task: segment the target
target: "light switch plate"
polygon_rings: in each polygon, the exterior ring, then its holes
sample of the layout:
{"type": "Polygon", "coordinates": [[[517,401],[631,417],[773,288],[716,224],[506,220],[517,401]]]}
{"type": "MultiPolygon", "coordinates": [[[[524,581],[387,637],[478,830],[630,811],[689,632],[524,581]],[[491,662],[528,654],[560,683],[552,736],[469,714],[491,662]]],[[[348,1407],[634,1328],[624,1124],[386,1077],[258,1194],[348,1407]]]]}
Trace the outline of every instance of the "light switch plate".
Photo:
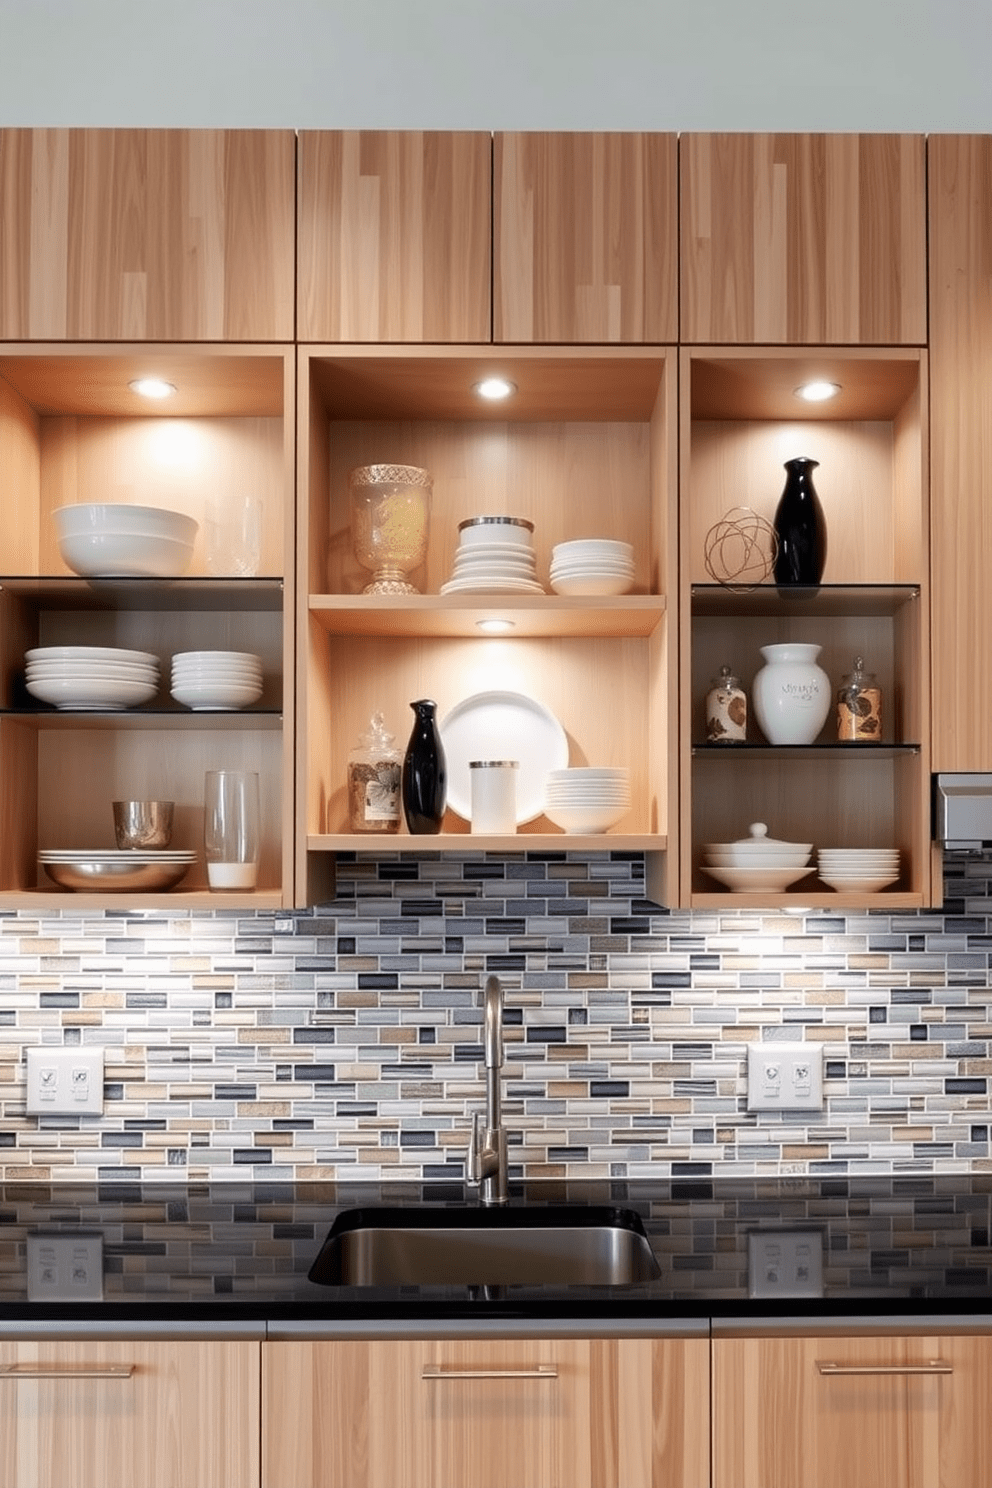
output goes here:
{"type": "Polygon", "coordinates": [[[49,1233],[29,1232],[27,1236],[27,1293],[29,1302],[101,1301],[103,1297],[103,1238],[101,1233],[69,1232],[49,1233]]]}
{"type": "Polygon", "coordinates": [[[43,1046],[27,1048],[27,1093],[26,1110],[28,1115],[99,1115],[103,1113],[104,1054],[102,1049],[85,1049],[78,1046],[64,1047],[43,1046]]]}
{"type": "Polygon", "coordinates": [[[751,1111],[772,1111],[821,1110],[823,1105],[823,1050],[815,1044],[772,1041],[748,1044],[747,1077],[747,1108],[751,1111]]]}

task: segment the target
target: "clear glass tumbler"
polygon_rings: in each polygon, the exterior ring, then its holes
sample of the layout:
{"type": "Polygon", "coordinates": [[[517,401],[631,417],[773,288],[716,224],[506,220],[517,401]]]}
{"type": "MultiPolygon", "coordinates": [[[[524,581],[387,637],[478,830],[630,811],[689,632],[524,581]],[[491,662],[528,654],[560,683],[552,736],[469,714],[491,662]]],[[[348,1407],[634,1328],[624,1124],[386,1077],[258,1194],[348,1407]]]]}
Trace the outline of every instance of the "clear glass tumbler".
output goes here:
{"type": "Polygon", "coordinates": [[[260,814],[259,777],[257,772],[223,770],[206,772],[204,840],[209,888],[220,892],[255,888],[260,854],[260,814]]]}

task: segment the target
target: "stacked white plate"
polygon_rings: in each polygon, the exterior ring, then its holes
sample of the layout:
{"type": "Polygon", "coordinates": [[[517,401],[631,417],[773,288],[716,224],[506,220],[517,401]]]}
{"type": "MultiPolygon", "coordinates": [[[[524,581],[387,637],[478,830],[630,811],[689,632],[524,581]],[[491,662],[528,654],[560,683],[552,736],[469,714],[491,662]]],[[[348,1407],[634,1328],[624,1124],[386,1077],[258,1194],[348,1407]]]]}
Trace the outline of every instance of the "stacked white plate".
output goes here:
{"type": "Polygon", "coordinates": [[[532,542],[533,524],[525,519],[499,516],[478,516],[459,523],[459,542],[450,579],[441,586],[441,594],[480,592],[521,593],[545,593],[536,576],[536,563],[532,542]]]}
{"type": "Polygon", "coordinates": [[[629,592],[634,582],[634,555],[632,545],[626,542],[607,539],[580,539],[557,544],[553,549],[550,570],[551,588],[558,594],[585,596],[609,596],[629,592]]]}
{"type": "Polygon", "coordinates": [[[811,872],[809,861],[813,845],[769,838],[765,823],[752,823],[749,828],[749,837],[732,842],[704,844],[703,871],[736,892],[781,892],[811,872]]]}
{"type": "Polygon", "coordinates": [[[603,833],[622,819],[630,809],[631,799],[628,770],[621,768],[576,767],[549,770],[545,785],[545,815],[567,833],[603,833]]]}
{"type": "Polygon", "coordinates": [[[897,881],[900,873],[900,853],[898,849],[830,849],[820,848],[817,853],[818,869],[821,880],[839,892],[871,892],[879,890],[897,881]]]}
{"type": "Polygon", "coordinates": [[[232,711],[251,706],[261,697],[263,689],[262,663],[260,657],[252,653],[229,651],[195,651],[175,654],[172,659],[171,696],[194,711],[232,711]]]}
{"type": "Polygon", "coordinates": [[[156,695],[159,687],[159,661],[154,654],[112,647],[56,646],[33,648],[26,653],[25,673],[27,690],[35,697],[64,711],[118,711],[148,702],[156,695]]]}

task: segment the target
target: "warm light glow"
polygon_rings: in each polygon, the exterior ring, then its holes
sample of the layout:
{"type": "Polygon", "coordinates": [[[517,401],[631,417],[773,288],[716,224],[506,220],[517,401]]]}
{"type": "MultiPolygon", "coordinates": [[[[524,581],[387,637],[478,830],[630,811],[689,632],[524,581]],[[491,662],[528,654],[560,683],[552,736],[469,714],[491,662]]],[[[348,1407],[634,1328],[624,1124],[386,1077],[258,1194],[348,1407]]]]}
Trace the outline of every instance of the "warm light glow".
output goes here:
{"type": "Polygon", "coordinates": [[[163,399],[173,396],[176,392],[176,386],[162,379],[153,377],[142,377],[129,382],[129,387],[141,396],[152,399],[163,399]]]}
{"type": "Polygon", "coordinates": [[[516,386],[511,380],[498,376],[491,376],[474,385],[474,390],[480,397],[490,400],[496,401],[504,399],[512,395],[516,390],[516,386]]]}
{"type": "Polygon", "coordinates": [[[817,402],[826,401],[836,396],[842,390],[839,384],[823,380],[814,380],[798,387],[794,390],[797,397],[809,402],[817,402]]]}
{"type": "Polygon", "coordinates": [[[487,634],[503,634],[513,630],[516,622],[503,618],[490,618],[476,621],[477,628],[487,634]]]}

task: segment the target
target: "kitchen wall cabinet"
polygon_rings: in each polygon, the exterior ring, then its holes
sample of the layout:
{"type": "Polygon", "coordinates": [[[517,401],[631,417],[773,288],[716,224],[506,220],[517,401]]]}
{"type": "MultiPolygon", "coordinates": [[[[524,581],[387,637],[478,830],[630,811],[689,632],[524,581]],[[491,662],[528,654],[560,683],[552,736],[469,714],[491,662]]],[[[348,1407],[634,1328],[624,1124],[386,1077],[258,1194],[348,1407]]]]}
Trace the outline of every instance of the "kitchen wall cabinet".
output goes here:
{"type": "Polygon", "coordinates": [[[863,1488],[984,1488],[992,1471],[992,1438],[986,1409],[992,1382],[992,1344],[988,1338],[959,1336],[853,1337],[834,1334],[823,1337],[718,1338],[713,1341],[713,1488],[863,1488]]]}
{"type": "Polygon", "coordinates": [[[494,139],[494,341],[498,343],[673,343],[678,335],[676,137],[669,133],[498,133],[494,139]]]}
{"type": "Polygon", "coordinates": [[[989,574],[992,563],[992,514],[986,494],[989,459],[989,376],[992,369],[992,220],[988,208],[992,190],[992,136],[934,136],[929,139],[931,360],[932,370],[931,417],[933,531],[932,535],[934,672],[933,677],[933,758],[935,771],[984,771],[992,769],[992,727],[983,682],[992,664],[992,612],[989,605],[989,574]]]}
{"type": "Polygon", "coordinates": [[[412,727],[411,701],[426,696],[437,700],[439,719],[467,696],[497,689],[526,693],[552,709],[569,737],[571,763],[629,768],[633,801],[629,815],[606,835],[567,836],[541,815],[512,836],[472,836],[471,847],[481,851],[630,849],[648,852],[655,893],[664,891],[669,801],[674,791],[674,680],[666,606],[675,567],[675,358],[666,348],[518,348],[495,363],[516,380],[516,396],[497,410],[477,399],[472,386],[495,364],[488,348],[351,348],[327,346],[300,351],[299,665],[297,687],[301,740],[298,883],[310,882],[319,859],[340,850],[465,851],[470,823],[449,809],[438,836],[350,834],[346,796],[346,756],[376,710],[403,747],[412,727]],[[450,573],[462,519],[481,514],[515,515],[533,520],[538,576],[546,585],[552,545],[565,538],[608,537],[629,540],[636,554],[635,587],[630,595],[597,599],[544,594],[438,593],[450,573]],[[416,595],[384,598],[361,593],[368,577],[353,557],[349,523],[348,472],[368,462],[425,466],[435,477],[428,553],[416,595]],[[513,623],[510,635],[485,637],[477,623],[495,617],[513,623]]]}
{"type": "Polygon", "coordinates": [[[455,1341],[279,1342],[264,1345],[262,1488],[490,1488],[669,1488],[706,1488],[709,1482],[708,1340],[486,1340],[455,1341]]]}
{"type": "MultiPolygon", "coordinates": [[[[868,902],[916,908],[931,902],[928,717],[927,365],[925,352],[906,349],[889,351],[700,348],[681,351],[680,510],[681,761],[681,901],[692,906],[756,903],[854,905],[866,898],[837,893],[811,875],[782,895],[730,893],[702,870],[703,845],[745,838],[751,821],[765,821],[770,837],[825,847],[900,847],[903,871],[900,881],[868,902]],[[879,677],[883,692],[883,731],[880,743],[839,744],[833,707],[817,741],[809,747],[768,745],[750,711],[745,744],[710,743],[705,734],[704,697],[725,663],[739,675],[750,700],[763,645],[792,640],[821,645],[820,663],[836,686],[859,655],[879,677]],[[741,587],[716,583],[705,565],[708,535],[736,508],[745,507],[771,524],[784,482],[783,462],[800,454],[819,460],[815,481],[827,522],[827,562],[818,594],[785,595],[770,581],[741,587]],[[814,405],[798,402],[793,390],[814,376],[834,381],[842,390],[829,402],[814,405]]],[[[731,572],[741,553],[731,541],[724,553],[731,572]]]]}
{"type": "Polygon", "coordinates": [[[175,891],[126,895],[128,904],[216,907],[240,896],[210,894],[202,854],[204,772],[224,767],[258,770],[262,797],[262,853],[258,888],[242,898],[257,908],[293,903],[293,737],[294,369],[292,349],[275,347],[79,346],[19,344],[0,346],[0,467],[3,471],[5,520],[0,541],[0,901],[9,906],[110,907],[115,897],[102,892],[71,893],[52,885],[37,864],[37,849],[114,847],[112,801],[116,798],[169,798],[177,803],[172,847],[201,850],[198,861],[175,891]],[[60,505],[93,500],[132,501],[182,510],[201,523],[189,573],[178,579],[87,580],[73,575],[60,558],[51,512],[60,505]],[[24,654],[29,647],[61,644],[123,646],[157,654],[163,683],[151,704],[118,712],[59,712],[36,702],[24,689],[24,654]],[[248,649],[263,657],[264,692],[259,704],[240,712],[191,712],[169,696],[171,656],[185,649],[248,649]],[[257,578],[216,577],[208,571],[204,539],[208,507],[248,494],[257,497],[262,507],[262,553],[257,578]],[[175,384],[176,394],[152,414],[127,383],[151,371],[175,384]]]}
{"type": "Polygon", "coordinates": [[[688,343],[923,345],[927,337],[925,165],[924,138],[912,135],[738,134],[686,134],[680,139],[681,243],[681,340],[688,343]]]}
{"type": "Polygon", "coordinates": [[[303,132],[299,135],[297,338],[304,342],[476,342],[489,340],[491,323],[491,139],[487,133],[395,131],[303,132]]]}
{"type": "Polygon", "coordinates": [[[247,1341],[117,1342],[0,1342],[0,1488],[199,1488],[250,1488],[259,1481],[260,1408],[259,1403],[260,1343],[247,1341]]]}
{"type": "Polygon", "coordinates": [[[218,341],[291,341],[294,333],[294,196],[295,138],[292,131],[229,130],[9,129],[0,131],[0,340],[218,341]]]}

